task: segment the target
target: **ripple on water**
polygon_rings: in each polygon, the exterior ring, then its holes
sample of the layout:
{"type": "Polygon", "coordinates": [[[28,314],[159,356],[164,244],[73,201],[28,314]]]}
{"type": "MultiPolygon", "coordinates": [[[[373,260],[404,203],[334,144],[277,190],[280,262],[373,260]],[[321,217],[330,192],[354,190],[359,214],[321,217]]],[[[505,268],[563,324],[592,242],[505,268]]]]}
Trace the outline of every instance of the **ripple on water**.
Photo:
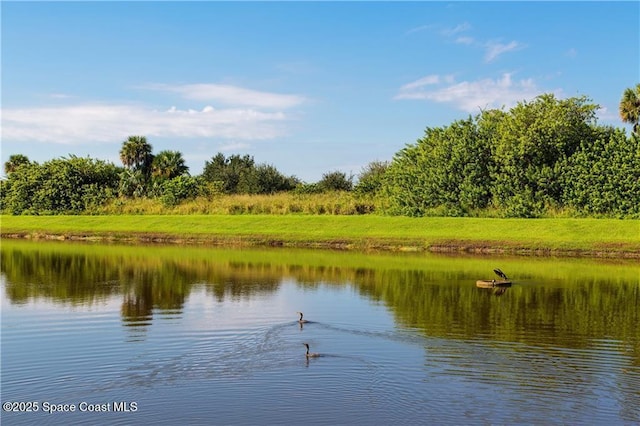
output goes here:
{"type": "MultiPolygon", "coordinates": [[[[452,341],[444,340],[433,344],[426,357],[426,365],[434,375],[453,382],[467,383],[466,387],[470,389],[478,388],[485,389],[504,403],[526,408],[520,411],[520,420],[526,422],[534,421],[541,412],[547,412],[560,401],[570,405],[571,410],[558,410],[571,413],[566,419],[556,419],[558,423],[588,421],[605,422],[609,419],[619,417],[621,410],[626,412],[624,418],[640,420],[640,411],[636,407],[640,407],[640,393],[631,390],[640,388],[640,375],[637,370],[633,373],[624,367],[633,363],[633,359],[620,348],[621,342],[608,341],[596,342],[590,348],[565,348],[549,346],[536,346],[510,342],[494,342],[485,340],[469,341],[452,341]]],[[[488,398],[476,394],[467,396],[470,403],[475,400],[479,403],[488,398]]],[[[490,419],[500,419],[500,413],[491,412],[490,419]]]]}
{"type": "MultiPolygon", "coordinates": [[[[295,321],[283,321],[281,317],[259,318],[255,312],[234,322],[217,312],[203,322],[188,322],[201,314],[201,310],[170,311],[123,320],[119,308],[83,311],[72,308],[27,310],[22,314],[3,317],[3,352],[2,390],[18,400],[38,396],[51,399],[52,388],[66,399],[136,398],[144,408],[137,418],[148,424],[156,422],[195,424],[211,422],[213,413],[222,423],[245,424],[284,424],[301,423],[330,424],[481,423],[487,419],[499,424],[523,423],[538,424],[543,417],[550,423],[607,423],[614,419],[640,422],[640,369],[634,363],[634,348],[614,339],[589,340],[577,334],[570,345],[557,340],[552,328],[538,330],[544,335],[535,339],[525,333],[508,337],[514,341],[499,341],[488,330],[470,338],[461,326],[439,331],[436,339],[423,330],[402,329],[383,321],[368,323],[364,317],[341,317],[332,322],[317,320],[301,326],[295,321]],[[304,357],[304,341],[323,356],[311,359],[304,357]]],[[[112,418],[115,424],[124,419],[112,418]]]]}

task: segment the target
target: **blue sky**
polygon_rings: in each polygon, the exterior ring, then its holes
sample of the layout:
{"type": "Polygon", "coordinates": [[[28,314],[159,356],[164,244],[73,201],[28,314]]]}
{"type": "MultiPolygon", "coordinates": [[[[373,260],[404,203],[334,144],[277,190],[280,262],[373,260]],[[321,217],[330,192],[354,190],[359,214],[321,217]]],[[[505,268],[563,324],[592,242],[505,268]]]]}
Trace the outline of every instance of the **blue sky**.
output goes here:
{"type": "Polygon", "coordinates": [[[264,2],[2,2],[2,163],[12,154],[22,154],[39,163],[70,154],[101,159],[120,165],[118,152],[127,135],[145,135],[156,152],[167,149],[182,151],[192,175],[197,175],[216,153],[252,155],[258,163],[272,164],[282,172],[309,182],[318,181],[324,173],[336,170],[357,175],[368,162],[391,160],[395,153],[422,136],[425,128],[445,125],[486,108],[508,106],[546,92],[562,97],[586,95],[601,106],[599,122],[623,127],[616,114],[622,91],[640,82],[640,2],[264,2]]]}

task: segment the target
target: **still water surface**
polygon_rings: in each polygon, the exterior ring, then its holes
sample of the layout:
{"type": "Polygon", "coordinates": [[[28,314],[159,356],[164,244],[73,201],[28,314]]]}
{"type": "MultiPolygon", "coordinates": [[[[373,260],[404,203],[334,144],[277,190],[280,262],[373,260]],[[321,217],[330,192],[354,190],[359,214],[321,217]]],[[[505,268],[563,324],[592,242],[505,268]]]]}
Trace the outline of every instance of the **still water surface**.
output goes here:
{"type": "Polygon", "coordinates": [[[180,247],[143,247],[3,241],[1,254],[2,316],[2,402],[38,402],[37,413],[2,412],[3,424],[353,424],[640,424],[640,265],[636,262],[510,258],[448,257],[419,254],[373,254],[294,250],[238,250],[180,247]],[[513,285],[505,290],[477,288],[476,279],[491,279],[496,266],[512,277],[513,285]],[[49,404],[68,404],[76,412],[45,414],[49,404]],[[306,359],[305,341],[321,357],[306,359]],[[296,311],[303,311],[309,322],[300,326],[296,311]]]}

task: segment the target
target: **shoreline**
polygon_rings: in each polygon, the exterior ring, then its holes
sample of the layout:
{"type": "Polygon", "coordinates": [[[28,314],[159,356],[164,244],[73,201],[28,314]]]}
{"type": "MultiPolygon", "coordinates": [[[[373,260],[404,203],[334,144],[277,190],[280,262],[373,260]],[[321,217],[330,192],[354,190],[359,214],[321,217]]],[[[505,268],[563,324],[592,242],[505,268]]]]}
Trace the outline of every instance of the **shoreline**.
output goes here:
{"type": "Polygon", "coordinates": [[[262,235],[243,235],[231,236],[209,235],[179,235],[168,233],[157,233],[141,232],[125,235],[110,232],[102,233],[72,233],[19,232],[11,233],[2,231],[0,235],[0,239],[52,240],[64,241],[133,244],[188,245],[240,247],[268,247],[301,248],[332,250],[340,250],[402,252],[426,252],[435,253],[493,255],[491,254],[542,257],[567,257],[623,259],[640,259],[640,248],[627,247],[623,244],[615,244],[608,248],[578,248],[536,247],[505,241],[467,240],[451,239],[429,242],[418,239],[403,240],[383,238],[311,240],[290,240],[262,235]]]}

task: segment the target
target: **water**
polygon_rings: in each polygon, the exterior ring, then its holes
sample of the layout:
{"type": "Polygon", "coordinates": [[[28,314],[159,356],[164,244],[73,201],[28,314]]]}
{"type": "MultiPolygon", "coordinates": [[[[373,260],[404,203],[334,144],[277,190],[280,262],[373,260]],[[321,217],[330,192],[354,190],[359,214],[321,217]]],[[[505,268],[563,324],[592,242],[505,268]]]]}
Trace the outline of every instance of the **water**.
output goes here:
{"type": "Polygon", "coordinates": [[[37,412],[2,412],[2,424],[298,424],[640,424],[640,267],[637,261],[609,261],[514,258],[446,257],[421,254],[369,254],[303,250],[237,250],[191,247],[143,247],[2,241],[2,402],[27,402],[19,407],[37,412]],[[490,279],[498,266],[513,278],[513,286],[499,291],[475,287],[476,279],[490,279]],[[321,357],[306,359],[305,341],[321,357]],[[296,311],[303,311],[310,322],[299,326],[296,311]],[[45,413],[54,408],[76,411],[45,413]]]}

